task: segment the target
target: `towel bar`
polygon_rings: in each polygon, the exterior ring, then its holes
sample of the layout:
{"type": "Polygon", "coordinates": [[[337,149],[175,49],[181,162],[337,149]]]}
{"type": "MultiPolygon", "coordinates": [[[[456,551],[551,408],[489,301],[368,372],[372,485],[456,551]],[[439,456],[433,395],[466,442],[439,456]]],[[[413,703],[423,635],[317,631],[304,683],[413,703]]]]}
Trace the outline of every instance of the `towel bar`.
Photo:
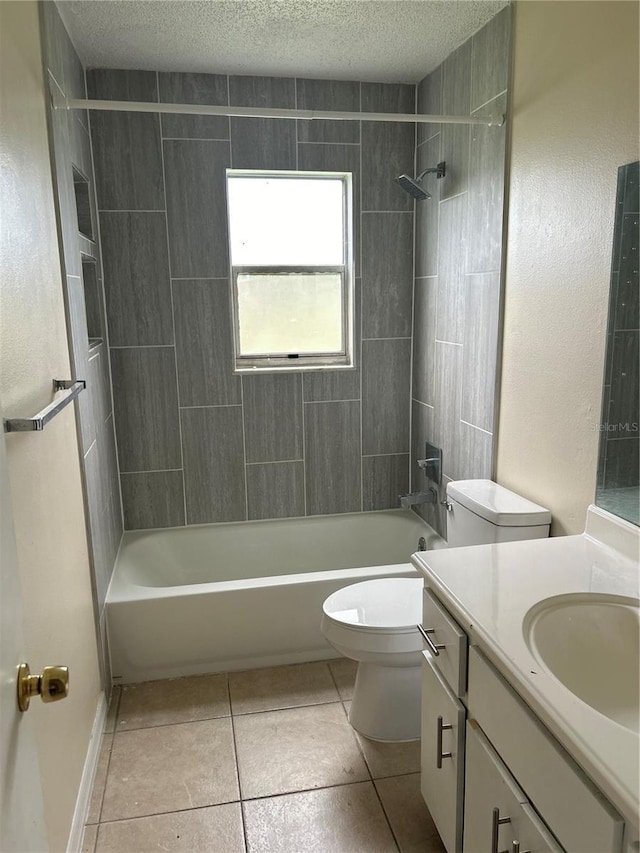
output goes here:
{"type": "Polygon", "coordinates": [[[85,389],[87,383],[83,380],[53,380],[53,393],[63,390],[67,392],[48,405],[32,418],[16,418],[4,419],[4,432],[11,432],[42,431],[47,423],[52,419],[85,389]]]}

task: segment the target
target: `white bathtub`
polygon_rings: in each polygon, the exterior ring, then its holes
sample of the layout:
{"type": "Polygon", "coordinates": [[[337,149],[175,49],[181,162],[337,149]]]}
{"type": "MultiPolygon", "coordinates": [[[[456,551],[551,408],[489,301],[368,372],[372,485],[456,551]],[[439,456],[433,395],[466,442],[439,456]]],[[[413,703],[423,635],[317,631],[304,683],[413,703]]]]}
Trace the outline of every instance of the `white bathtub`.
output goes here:
{"type": "Polygon", "coordinates": [[[409,561],[422,535],[430,549],[446,546],[443,540],[413,512],[402,510],[289,519],[218,524],[125,533],[107,597],[107,620],[113,677],[117,684],[184,675],[276,665],[329,658],[336,656],[319,631],[321,609],[324,598],[339,588],[358,581],[379,577],[416,575],[409,561]]]}

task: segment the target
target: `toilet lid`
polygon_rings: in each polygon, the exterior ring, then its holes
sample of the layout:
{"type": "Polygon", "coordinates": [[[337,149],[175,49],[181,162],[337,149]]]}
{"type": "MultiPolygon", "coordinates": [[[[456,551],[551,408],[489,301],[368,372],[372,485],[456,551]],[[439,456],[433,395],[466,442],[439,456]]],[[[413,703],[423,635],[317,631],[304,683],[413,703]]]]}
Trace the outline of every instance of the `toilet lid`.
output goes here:
{"type": "Polygon", "coordinates": [[[415,630],[417,624],[422,621],[422,596],[423,582],[421,578],[401,578],[377,579],[354,584],[338,590],[327,598],[322,606],[325,615],[337,621],[354,627],[400,630],[415,630]]]}

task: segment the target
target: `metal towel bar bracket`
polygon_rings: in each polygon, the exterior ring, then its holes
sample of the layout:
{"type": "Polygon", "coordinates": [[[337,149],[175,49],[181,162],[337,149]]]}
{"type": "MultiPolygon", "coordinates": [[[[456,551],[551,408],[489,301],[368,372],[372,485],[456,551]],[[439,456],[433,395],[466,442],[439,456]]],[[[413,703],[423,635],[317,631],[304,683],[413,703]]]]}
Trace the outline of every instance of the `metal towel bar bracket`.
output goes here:
{"type": "Polygon", "coordinates": [[[47,423],[51,420],[86,388],[86,382],[82,380],[59,380],[53,379],[53,392],[63,391],[67,392],[52,402],[32,418],[18,418],[4,419],[4,432],[19,432],[42,431],[47,423]]]}

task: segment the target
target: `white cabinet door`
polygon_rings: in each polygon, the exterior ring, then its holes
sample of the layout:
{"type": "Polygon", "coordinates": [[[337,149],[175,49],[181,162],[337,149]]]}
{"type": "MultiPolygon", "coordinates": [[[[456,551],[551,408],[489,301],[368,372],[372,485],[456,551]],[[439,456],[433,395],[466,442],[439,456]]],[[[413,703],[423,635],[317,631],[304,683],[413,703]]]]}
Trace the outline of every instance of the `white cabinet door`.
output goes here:
{"type": "Polygon", "coordinates": [[[466,749],[466,769],[464,819],[464,853],[542,853],[547,850],[559,853],[562,849],[536,814],[523,793],[475,721],[467,722],[466,749]]]}
{"type": "Polygon", "coordinates": [[[462,827],[462,804],[464,761],[464,729],[465,709],[449,688],[443,678],[432,664],[429,654],[425,652],[423,656],[422,695],[421,789],[422,794],[446,849],[450,853],[458,853],[461,849],[462,827]]]}

